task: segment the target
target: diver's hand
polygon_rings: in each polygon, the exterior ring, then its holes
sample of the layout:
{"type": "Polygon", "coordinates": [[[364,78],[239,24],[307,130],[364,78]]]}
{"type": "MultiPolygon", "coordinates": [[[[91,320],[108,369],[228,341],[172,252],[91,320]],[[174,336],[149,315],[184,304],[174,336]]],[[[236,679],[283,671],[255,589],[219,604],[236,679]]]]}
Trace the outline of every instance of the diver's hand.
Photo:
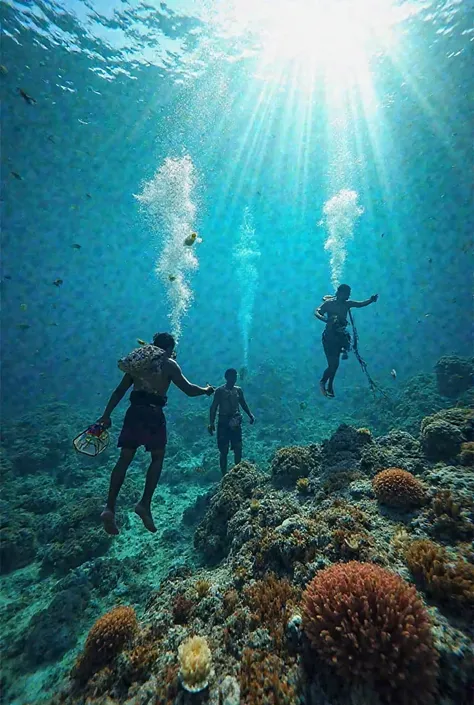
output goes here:
{"type": "Polygon", "coordinates": [[[204,388],[204,394],[208,396],[212,396],[214,394],[215,390],[214,386],[208,385],[204,388]]]}
{"type": "Polygon", "coordinates": [[[211,436],[214,434],[215,430],[215,424],[209,424],[208,427],[208,431],[211,436]]]}
{"type": "Polygon", "coordinates": [[[112,426],[112,422],[110,417],[102,416],[96,422],[96,423],[101,424],[104,428],[108,429],[112,426]]]}
{"type": "Polygon", "coordinates": [[[372,303],[377,302],[378,298],[379,295],[377,293],[376,295],[372,295],[370,298],[370,299],[372,303]]]}
{"type": "Polygon", "coordinates": [[[249,419],[250,425],[253,425],[255,422],[255,418],[253,414],[250,414],[249,419]]]}

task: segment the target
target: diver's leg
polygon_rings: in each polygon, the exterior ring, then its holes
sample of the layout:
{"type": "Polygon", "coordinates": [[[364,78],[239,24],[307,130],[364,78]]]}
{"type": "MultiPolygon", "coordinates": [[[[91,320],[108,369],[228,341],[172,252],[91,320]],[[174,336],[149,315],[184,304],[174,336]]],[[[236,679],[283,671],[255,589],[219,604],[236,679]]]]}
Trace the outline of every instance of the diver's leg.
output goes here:
{"type": "Polygon", "coordinates": [[[145,526],[150,532],[155,533],[157,529],[154,523],[151,512],[151,503],[153,496],[161,475],[165,453],[164,449],[156,449],[151,451],[151,463],[148,469],[146,479],[144,491],[141,499],[135,508],[135,512],[142,520],[145,526]]]}
{"type": "Polygon", "coordinates": [[[234,459],[235,465],[239,464],[241,462],[242,458],[242,443],[236,443],[233,448],[234,452],[234,459]]]}
{"type": "Polygon", "coordinates": [[[222,449],[224,448],[220,449],[220,458],[219,460],[220,464],[220,468],[222,475],[225,475],[227,471],[228,448],[224,449],[222,449]]]}
{"type": "Polygon", "coordinates": [[[339,366],[339,360],[340,354],[339,352],[333,355],[331,361],[330,370],[330,374],[328,382],[327,392],[329,396],[334,396],[333,384],[336,373],[339,366]]]}
{"type": "Polygon", "coordinates": [[[105,531],[110,534],[115,535],[119,533],[115,521],[115,508],[117,498],[126,475],[127,470],[135,455],[137,449],[122,448],[119,459],[116,464],[111,474],[108,496],[105,508],[101,516],[105,531]]]}
{"type": "Polygon", "coordinates": [[[326,388],[326,384],[330,378],[331,370],[331,355],[329,346],[323,336],[323,346],[326,357],[327,358],[328,366],[325,370],[320,381],[320,388],[321,392],[325,397],[327,394],[326,388]]]}

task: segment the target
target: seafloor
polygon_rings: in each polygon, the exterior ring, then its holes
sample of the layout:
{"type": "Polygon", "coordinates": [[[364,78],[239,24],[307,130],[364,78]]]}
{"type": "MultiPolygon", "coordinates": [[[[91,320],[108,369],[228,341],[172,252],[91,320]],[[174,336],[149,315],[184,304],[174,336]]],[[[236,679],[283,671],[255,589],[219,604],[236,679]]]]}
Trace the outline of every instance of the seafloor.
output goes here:
{"type": "MultiPolygon", "coordinates": [[[[2,600],[2,703],[20,704],[47,703],[121,705],[212,703],[216,705],[288,705],[292,703],[322,705],[470,705],[474,698],[474,524],[473,519],[474,467],[473,359],[441,358],[433,375],[419,375],[401,388],[395,401],[364,402],[360,418],[374,419],[373,428],[360,428],[356,412],[325,439],[325,424],[301,404],[301,417],[291,431],[270,399],[267,424],[247,440],[245,460],[221,480],[216,470],[217,453],[206,450],[193,412],[186,412],[171,433],[165,472],[153,505],[159,533],[152,537],[131,512],[120,511],[121,536],[111,540],[97,523],[115,453],[92,460],[71,453],[71,428],[82,428],[81,413],[53,403],[4,426],[2,434],[1,566],[2,600]]],[[[130,508],[139,495],[148,458],[142,454],[131,469],[120,498],[121,507],[130,508]]]]}

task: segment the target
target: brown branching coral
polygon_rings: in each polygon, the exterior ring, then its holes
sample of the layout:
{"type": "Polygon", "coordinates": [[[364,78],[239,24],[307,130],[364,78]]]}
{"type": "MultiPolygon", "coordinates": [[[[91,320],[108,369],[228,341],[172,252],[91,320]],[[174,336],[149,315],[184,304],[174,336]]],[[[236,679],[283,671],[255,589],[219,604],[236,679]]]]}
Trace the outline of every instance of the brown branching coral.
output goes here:
{"type": "Polygon", "coordinates": [[[271,654],[251,649],[244,649],[242,656],[240,680],[241,694],[240,705],[294,705],[296,698],[295,690],[288,678],[288,664],[275,654],[271,654]]]}
{"type": "Polygon", "coordinates": [[[418,583],[426,592],[430,596],[441,603],[445,603],[453,608],[464,609],[474,609],[474,566],[460,559],[452,561],[445,548],[429,540],[416,540],[409,544],[405,553],[405,558],[409,568],[418,583]]]}
{"type": "Polygon", "coordinates": [[[372,484],[374,492],[379,502],[390,506],[401,507],[420,506],[425,500],[426,495],[424,486],[415,476],[408,472],[399,468],[388,468],[378,473],[373,479],[372,484]]]}
{"type": "Polygon", "coordinates": [[[245,589],[244,594],[245,600],[252,612],[252,620],[256,626],[263,626],[268,630],[273,639],[277,651],[281,650],[284,638],[285,622],[284,616],[292,605],[296,604],[300,597],[300,592],[285,579],[280,580],[270,573],[262,580],[257,581],[245,589]]]}
{"type": "Polygon", "coordinates": [[[138,630],[138,625],[135,610],[128,606],[121,606],[113,609],[98,619],[91,629],[86,640],[84,651],[77,661],[72,674],[75,679],[81,682],[85,682],[98,670],[111,663],[116,656],[131,640],[138,630]]]}
{"type": "Polygon", "coordinates": [[[472,502],[467,501],[461,497],[454,497],[449,490],[441,490],[437,492],[432,501],[428,516],[430,523],[429,532],[435,536],[455,541],[459,541],[466,540],[474,536],[474,524],[470,521],[466,515],[472,508],[472,502]]]}
{"type": "Polygon", "coordinates": [[[376,691],[382,702],[397,704],[402,702],[406,705],[430,705],[435,702],[437,670],[437,655],[433,645],[429,616],[415,590],[397,575],[375,565],[353,561],[346,564],[336,564],[319,572],[308,586],[303,596],[303,624],[304,630],[316,654],[341,677],[351,684],[367,684],[376,691]]]}
{"type": "Polygon", "coordinates": [[[175,597],[172,609],[174,623],[183,625],[187,623],[189,619],[192,610],[194,606],[194,602],[191,600],[186,598],[184,595],[180,593],[175,597]]]}

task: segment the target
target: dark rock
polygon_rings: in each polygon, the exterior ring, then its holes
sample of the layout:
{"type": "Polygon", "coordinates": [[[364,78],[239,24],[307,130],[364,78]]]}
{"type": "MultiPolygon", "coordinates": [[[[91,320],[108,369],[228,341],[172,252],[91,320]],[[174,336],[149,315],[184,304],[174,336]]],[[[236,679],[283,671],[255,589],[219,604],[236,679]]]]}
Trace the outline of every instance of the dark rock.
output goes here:
{"type": "Polygon", "coordinates": [[[437,386],[440,395],[454,399],[474,385],[474,359],[455,356],[445,356],[440,358],[435,367],[437,386]]]}
{"type": "Polygon", "coordinates": [[[80,619],[90,597],[86,587],[64,590],[57,594],[47,608],[33,616],[29,624],[27,632],[24,638],[24,654],[27,661],[32,667],[57,660],[67,651],[75,646],[80,619]]]}

